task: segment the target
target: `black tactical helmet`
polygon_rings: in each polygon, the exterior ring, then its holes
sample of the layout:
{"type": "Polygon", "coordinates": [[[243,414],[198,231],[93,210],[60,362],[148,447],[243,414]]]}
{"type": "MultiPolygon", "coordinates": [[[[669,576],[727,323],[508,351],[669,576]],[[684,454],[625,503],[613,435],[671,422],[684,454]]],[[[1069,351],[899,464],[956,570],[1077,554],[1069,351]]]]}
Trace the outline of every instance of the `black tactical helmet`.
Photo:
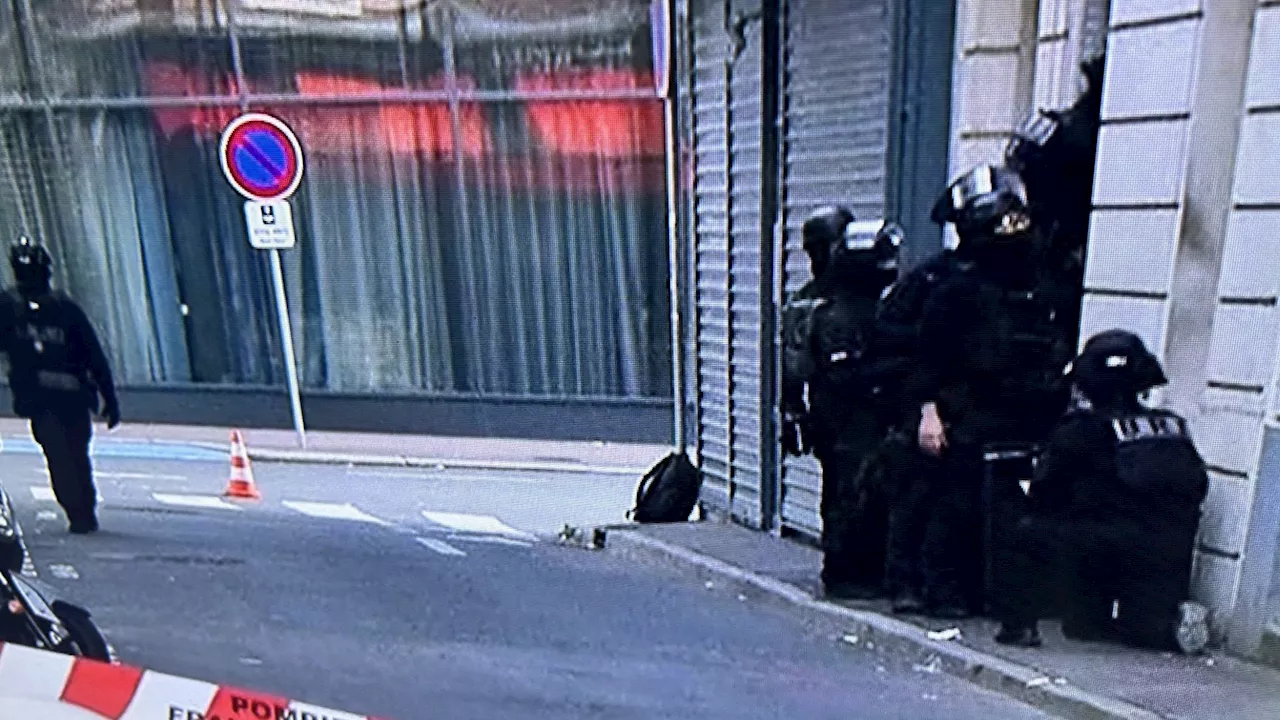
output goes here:
{"type": "Polygon", "coordinates": [[[1148,349],[1138,336],[1125,330],[1113,329],[1096,334],[1088,340],[1079,356],[1068,365],[1066,375],[1088,396],[1097,396],[1115,392],[1139,394],[1168,383],[1160,362],[1148,349]]]}
{"type": "Polygon", "coordinates": [[[842,239],[833,252],[833,261],[851,261],[861,264],[874,265],[878,270],[896,272],[898,268],[899,251],[904,238],[904,233],[901,227],[894,223],[881,220],[850,222],[845,228],[842,239]]]}
{"type": "Polygon", "coordinates": [[[805,221],[802,227],[802,240],[805,251],[812,253],[814,248],[823,248],[828,251],[833,250],[836,244],[841,241],[849,224],[854,222],[855,218],[851,211],[843,206],[832,205],[821,207],[813,212],[805,221]]]}
{"type": "Polygon", "coordinates": [[[20,288],[37,290],[47,288],[52,272],[52,258],[44,247],[24,236],[11,245],[9,260],[16,281],[20,288]]]}
{"type": "Polygon", "coordinates": [[[1009,237],[1022,234],[1030,228],[1027,193],[1023,181],[1017,173],[1005,166],[980,165],[951,183],[935,204],[932,213],[932,220],[939,225],[954,224],[962,241],[976,236],[991,235],[998,237],[1009,237]]]}
{"type": "Polygon", "coordinates": [[[1055,111],[1038,111],[1024,122],[1013,134],[1006,145],[1004,153],[1005,166],[1020,174],[1037,165],[1047,153],[1050,143],[1060,136],[1061,122],[1061,114],[1055,111]]]}
{"type": "Polygon", "coordinates": [[[22,236],[10,246],[10,263],[13,268],[33,266],[32,267],[52,268],[52,258],[43,246],[36,243],[26,236],[22,236]]]}

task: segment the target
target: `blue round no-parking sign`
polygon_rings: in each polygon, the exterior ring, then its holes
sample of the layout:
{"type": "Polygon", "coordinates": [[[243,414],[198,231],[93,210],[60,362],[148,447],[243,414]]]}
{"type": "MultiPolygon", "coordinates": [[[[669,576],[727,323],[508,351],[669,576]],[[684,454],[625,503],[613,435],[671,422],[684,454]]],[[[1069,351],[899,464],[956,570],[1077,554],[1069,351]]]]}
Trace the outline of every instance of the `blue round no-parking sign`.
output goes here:
{"type": "Polygon", "coordinates": [[[238,192],[251,200],[268,201],[285,199],[292,195],[300,184],[303,173],[303,158],[300,144],[296,136],[284,122],[272,116],[260,113],[251,113],[239,117],[228,125],[222,136],[220,148],[220,160],[226,178],[238,192]]]}

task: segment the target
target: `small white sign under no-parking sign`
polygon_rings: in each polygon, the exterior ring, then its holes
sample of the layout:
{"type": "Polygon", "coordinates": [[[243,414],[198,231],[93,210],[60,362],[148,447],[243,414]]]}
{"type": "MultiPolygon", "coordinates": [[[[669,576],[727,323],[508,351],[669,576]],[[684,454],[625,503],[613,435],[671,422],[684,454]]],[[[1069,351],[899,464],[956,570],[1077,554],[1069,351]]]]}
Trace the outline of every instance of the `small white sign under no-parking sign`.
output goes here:
{"type": "Polygon", "coordinates": [[[248,232],[249,243],[253,248],[261,250],[281,250],[292,249],[296,244],[296,236],[290,204],[286,201],[247,201],[244,206],[248,232]]]}

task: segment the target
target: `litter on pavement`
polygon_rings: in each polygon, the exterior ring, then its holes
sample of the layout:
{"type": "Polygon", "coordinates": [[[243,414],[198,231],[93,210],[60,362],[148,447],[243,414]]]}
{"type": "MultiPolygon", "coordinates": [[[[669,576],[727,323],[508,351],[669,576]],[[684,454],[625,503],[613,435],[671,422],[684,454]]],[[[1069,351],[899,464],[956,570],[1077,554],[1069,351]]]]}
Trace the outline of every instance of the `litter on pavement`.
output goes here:
{"type": "Polygon", "coordinates": [[[930,657],[925,664],[916,664],[913,668],[915,671],[927,674],[936,674],[942,671],[942,664],[941,659],[935,655],[930,657]]]}
{"type": "Polygon", "coordinates": [[[949,628],[949,629],[937,631],[931,631],[927,633],[928,639],[936,641],[954,641],[959,640],[962,636],[961,630],[957,628],[949,628]]]}

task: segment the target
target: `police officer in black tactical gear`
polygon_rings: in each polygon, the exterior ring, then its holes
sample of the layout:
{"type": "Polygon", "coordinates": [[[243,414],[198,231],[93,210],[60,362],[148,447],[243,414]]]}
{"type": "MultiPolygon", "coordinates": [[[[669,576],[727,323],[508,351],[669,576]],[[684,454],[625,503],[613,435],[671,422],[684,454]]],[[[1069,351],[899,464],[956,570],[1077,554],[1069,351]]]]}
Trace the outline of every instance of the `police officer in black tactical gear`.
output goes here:
{"type": "Polygon", "coordinates": [[[1194,543],[1208,484],[1206,466],[1189,435],[1186,421],[1175,413],[1144,407],[1139,398],[1150,389],[1167,383],[1159,362],[1135,334],[1115,329],[1093,336],[1067,370],[1083,401],[1059,422],[1039,463],[1029,490],[1029,512],[1001,556],[1004,572],[998,574],[997,610],[1002,622],[998,643],[1038,647],[1037,619],[1056,609],[1062,614],[1064,635],[1081,640],[1116,640],[1140,647],[1169,651],[1197,652],[1207,644],[1206,609],[1188,601],[1194,543]]]}
{"type": "Polygon", "coordinates": [[[946,249],[919,264],[889,289],[879,309],[876,325],[879,335],[888,340],[899,361],[896,381],[887,384],[891,394],[885,401],[890,410],[889,426],[879,454],[884,474],[889,506],[886,545],[885,587],[893,599],[893,610],[898,613],[913,613],[922,609],[919,555],[929,513],[932,484],[923,480],[931,474],[939,472],[936,459],[921,452],[917,442],[920,408],[927,399],[921,380],[922,373],[919,364],[919,327],[928,298],[941,283],[972,264],[960,259],[955,250],[946,249]]]}
{"type": "Polygon", "coordinates": [[[983,557],[981,496],[984,448],[991,443],[1042,440],[1065,409],[1069,391],[1060,371],[1071,355],[1071,341],[1058,323],[1055,308],[1038,293],[1037,239],[1030,216],[1026,191],[1018,175],[1005,167],[982,165],[956,180],[938,201],[932,216],[937,223],[953,223],[960,239],[953,273],[934,288],[925,304],[919,330],[919,371],[913,379],[913,396],[919,400],[915,439],[932,467],[908,480],[922,485],[899,490],[914,499],[924,522],[914,526],[918,532],[918,588],[905,583],[896,589],[908,595],[898,608],[917,600],[931,616],[952,619],[966,617],[977,607],[983,591],[980,580],[983,557]]]}
{"type": "Polygon", "coordinates": [[[110,429],[120,423],[120,409],[111,372],[97,335],[83,310],[65,294],[51,290],[52,260],[46,249],[24,237],[10,248],[10,263],[17,285],[5,293],[0,310],[0,347],[9,357],[9,385],[13,396],[15,414],[30,420],[33,436],[43,449],[55,496],[67,515],[72,533],[81,534],[97,531],[96,498],[89,449],[92,432],[91,413],[100,411],[110,429]]]}
{"type": "Polygon", "coordinates": [[[1105,56],[1097,56],[1082,63],[1081,68],[1086,84],[1085,90],[1073,105],[1064,111],[1038,111],[1019,128],[1005,148],[1005,164],[1023,178],[1031,201],[1030,210],[1033,222],[1045,240],[1039,262],[1042,268],[1041,290],[1058,308],[1063,326],[1078,335],[1084,273],[1085,252],[1091,212],[1098,138],[1101,121],[1102,84],[1105,56]]]}
{"type": "Polygon", "coordinates": [[[854,221],[853,214],[843,207],[825,207],[815,212],[803,225],[803,240],[814,277],[789,300],[783,312],[783,377],[782,402],[784,451],[797,456],[812,451],[822,465],[823,583],[828,595],[845,599],[870,598],[881,589],[886,508],[878,493],[860,481],[868,453],[877,448],[885,430],[881,399],[884,378],[873,324],[877,304],[885,288],[895,279],[901,234],[893,225],[871,227],[854,221]]]}

